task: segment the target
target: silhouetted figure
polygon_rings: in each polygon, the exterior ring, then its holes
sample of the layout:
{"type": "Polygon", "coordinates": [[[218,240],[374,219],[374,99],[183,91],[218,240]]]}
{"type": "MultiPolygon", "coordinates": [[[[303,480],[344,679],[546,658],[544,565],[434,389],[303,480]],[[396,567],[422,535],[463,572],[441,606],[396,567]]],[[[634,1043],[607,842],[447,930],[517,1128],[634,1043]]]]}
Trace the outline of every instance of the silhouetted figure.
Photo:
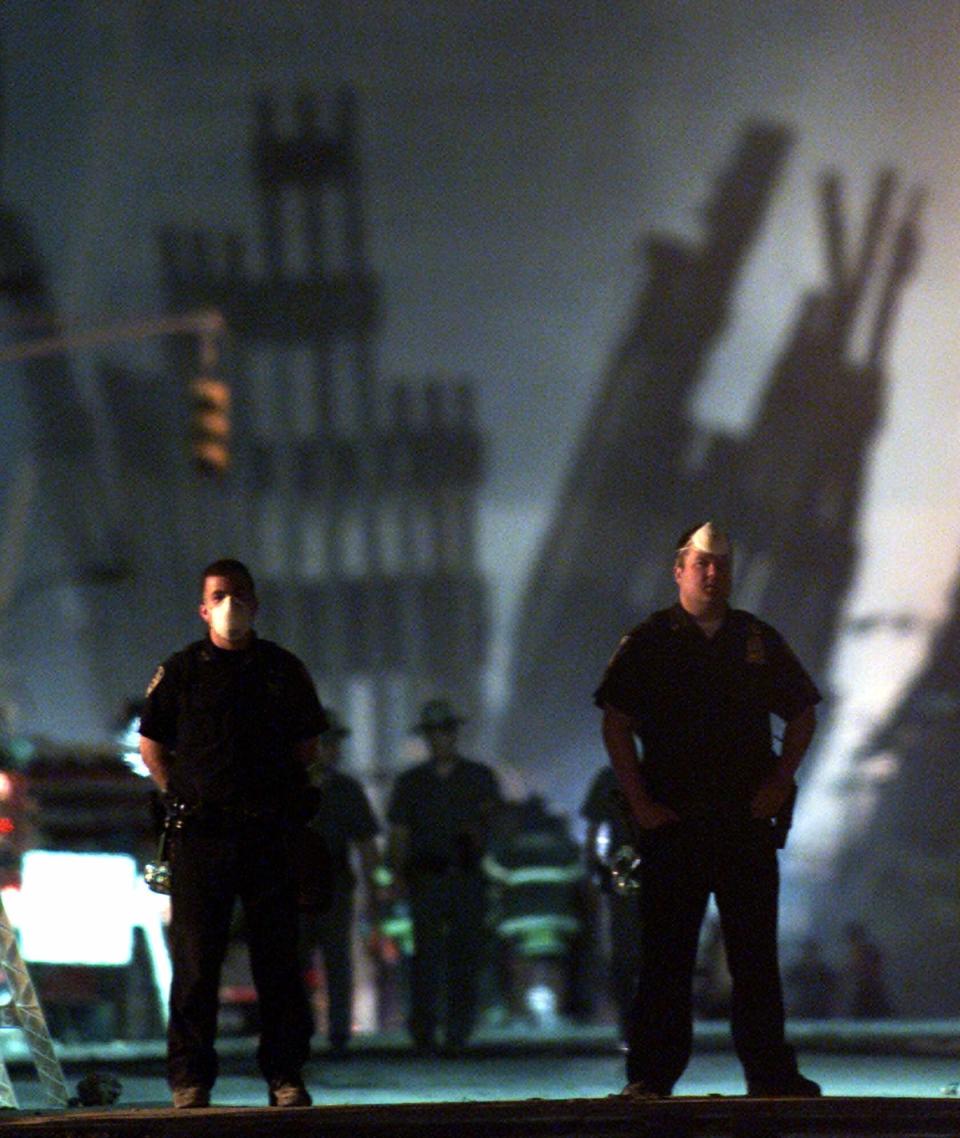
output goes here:
{"type": "Polygon", "coordinates": [[[427,760],[399,774],[388,805],[390,866],[394,872],[396,893],[407,896],[413,925],[414,951],[411,968],[410,1034],[418,1051],[436,1051],[440,1024],[444,1024],[443,1050],[458,1053],[467,1043],[475,1025],[479,974],[486,931],[488,882],[481,866],[495,813],[501,801],[496,777],[490,766],[461,756],[457,746],[459,727],[463,721],[446,700],[427,701],[413,730],[423,735],[431,752],[427,760]]]}
{"type": "Polygon", "coordinates": [[[849,991],[847,1014],[853,1018],[884,1018],[892,1015],[892,1005],[887,993],[884,975],[884,964],[881,949],[870,938],[864,925],[858,922],[849,922],[845,928],[847,951],[847,972],[849,991]]]}
{"type": "Polygon", "coordinates": [[[301,898],[300,952],[305,973],[316,988],[316,954],[322,957],[327,996],[327,1031],[331,1055],[342,1058],[347,1052],[352,1031],[352,1006],[353,986],[352,941],[355,911],[356,875],[350,860],[353,847],[359,852],[368,900],[373,901],[376,889],[374,875],[380,860],[376,839],[380,829],[363,786],[358,780],[340,770],[342,740],[351,733],[328,707],[329,727],[320,735],[316,760],[309,769],[311,785],[320,792],[319,807],[308,824],[308,838],[316,834],[320,839],[320,865],[303,867],[301,898]],[[329,875],[329,897],[314,905],[304,904],[303,893],[309,894],[312,874],[329,875]]]}
{"type": "Polygon", "coordinates": [[[819,1096],[819,1086],[801,1075],[786,1039],[777,942],[779,872],[777,855],[795,792],[794,775],[814,735],[819,691],[781,636],[751,613],[729,608],[733,560],[729,540],[711,522],[682,533],[675,548],[673,576],[678,590],[678,603],[651,616],[622,639],[594,696],[603,713],[603,739],[641,841],[640,883],[642,952],[636,999],[630,1013],[626,1096],[639,1099],[669,1095],[688,1064],[692,1046],[692,987],[700,930],[712,894],[719,913],[732,983],[731,1024],[734,1043],[752,1096],[819,1096]],[[771,715],[785,723],[780,754],[773,750],[771,715]]]}
{"type": "Polygon", "coordinates": [[[838,977],[836,972],[824,957],[821,943],[815,938],[806,938],[801,945],[800,955],[785,969],[784,978],[787,997],[786,1004],[791,1017],[810,1019],[823,1019],[832,1017],[836,1011],[838,977]]]}
{"type": "Polygon", "coordinates": [[[628,1012],[634,996],[640,956],[640,921],[639,898],[636,891],[621,892],[614,888],[610,868],[611,862],[624,847],[633,847],[635,843],[624,815],[623,801],[612,766],[606,764],[596,774],[581,808],[581,815],[586,819],[585,856],[589,874],[605,898],[609,932],[609,959],[607,963],[610,991],[616,1009],[621,1038],[627,1038],[628,1012]],[[606,831],[605,850],[601,853],[598,845],[602,830],[606,831]]]}

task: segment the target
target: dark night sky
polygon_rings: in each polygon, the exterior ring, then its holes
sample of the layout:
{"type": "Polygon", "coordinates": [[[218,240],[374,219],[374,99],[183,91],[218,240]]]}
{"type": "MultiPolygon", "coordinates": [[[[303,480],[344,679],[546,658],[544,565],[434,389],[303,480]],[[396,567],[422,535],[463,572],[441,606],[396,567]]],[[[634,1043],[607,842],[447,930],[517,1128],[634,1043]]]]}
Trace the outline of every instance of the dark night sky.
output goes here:
{"type": "MultiPolygon", "coordinates": [[[[829,164],[843,173],[855,226],[878,168],[891,164],[931,190],[920,276],[910,284],[895,332],[887,426],[875,455],[863,532],[866,556],[853,608],[939,613],[955,571],[960,508],[956,495],[958,196],[955,155],[960,151],[960,5],[954,2],[896,2],[587,2],[580,0],[241,2],[134,0],[62,3],[10,0],[3,7],[4,197],[39,225],[63,312],[89,320],[158,310],[154,227],[166,223],[247,228],[252,201],[246,165],[253,95],[264,88],[282,97],[350,82],[360,92],[371,261],[383,278],[388,311],[378,359],[383,376],[455,373],[474,377],[492,452],[483,510],[484,551],[500,613],[490,697],[500,699],[512,606],[608,354],[623,327],[640,270],[635,241],[651,229],[697,235],[700,207],[748,118],[771,118],[795,126],[797,139],[764,233],[747,267],[729,336],[716,353],[697,411],[705,422],[742,427],[805,289],[824,279],[815,178],[829,164]]],[[[923,640],[887,644],[881,635],[849,644],[841,654],[837,683],[851,683],[850,720],[861,731],[917,661],[923,640]],[[875,662],[891,646],[898,664],[875,662]]]]}

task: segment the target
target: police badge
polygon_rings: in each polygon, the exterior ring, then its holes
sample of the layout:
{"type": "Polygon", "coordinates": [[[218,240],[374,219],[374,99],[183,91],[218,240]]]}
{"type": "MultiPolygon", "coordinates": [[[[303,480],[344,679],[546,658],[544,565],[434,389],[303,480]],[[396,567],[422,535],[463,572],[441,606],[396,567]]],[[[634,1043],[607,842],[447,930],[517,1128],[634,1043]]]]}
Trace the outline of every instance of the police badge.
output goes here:
{"type": "Polygon", "coordinates": [[[163,678],[165,673],[164,665],[160,665],[151,680],[146,690],[145,694],[148,698],[163,678]]]}

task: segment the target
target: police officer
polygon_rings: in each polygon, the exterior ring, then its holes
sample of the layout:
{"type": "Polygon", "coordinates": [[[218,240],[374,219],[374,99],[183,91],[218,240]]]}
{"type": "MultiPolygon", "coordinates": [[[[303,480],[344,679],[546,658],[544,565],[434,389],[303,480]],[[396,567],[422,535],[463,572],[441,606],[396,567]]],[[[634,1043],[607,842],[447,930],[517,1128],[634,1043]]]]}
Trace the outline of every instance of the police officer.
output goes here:
{"type": "Polygon", "coordinates": [[[166,660],[150,683],[140,725],[140,749],[145,765],[174,812],[171,947],[173,969],[168,1036],[168,1077],[175,1107],[206,1107],[218,1072],[215,1045],[220,971],[227,946],[232,911],[237,897],[243,904],[253,977],[258,994],[262,1028],[257,1060],[268,1085],[271,1105],[310,1106],[301,1071],[309,1055],[312,1022],[297,959],[296,877],[293,850],[308,800],[307,767],[315,760],[317,739],[329,725],[306,668],[294,655],[255,634],[253,626],[258,607],[253,578],[241,562],[222,558],[202,571],[200,614],[209,634],[166,660]]]}
{"type": "Polygon", "coordinates": [[[813,736],[819,691],[776,631],[749,613],[729,608],[732,562],[728,538],[709,522],[680,536],[673,566],[679,601],[671,608],[655,613],[623,639],[606,670],[595,699],[603,709],[603,740],[641,838],[641,958],[638,987],[629,1022],[626,1095],[635,1098],[669,1095],[689,1060],[692,1041],[692,982],[700,928],[712,892],[719,911],[733,988],[731,1015],[734,1044],[745,1073],[749,1093],[758,1096],[818,1096],[820,1088],[798,1072],[795,1057],[784,1036],[784,1012],[777,949],[778,866],[776,817],[788,809],[795,788],[794,775],[813,736]],[[773,752],[770,714],[785,723],[780,755],[773,752]],[[642,742],[642,762],[638,759],[635,736],[642,742]]]}
{"type": "Polygon", "coordinates": [[[390,865],[396,880],[395,888],[408,897],[413,925],[414,953],[411,965],[411,1002],[408,1026],[416,1048],[427,1053],[437,1048],[442,983],[446,978],[445,1052],[458,1053],[466,1044],[475,1026],[478,980],[485,935],[487,884],[481,865],[496,809],[501,800],[496,776],[488,765],[460,756],[457,733],[463,721],[445,699],[427,701],[413,730],[424,735],[430,758],[398,775],[388,807],[390,865]]]}
{"type": "Polygon", "coordinates": [[[328,1001],[328,1035],[331,1056],[343,1058],[347,1054],[352,1028],[353,969],[351,952],[357,879],[350,861],[353,846],[359,854],[368,900],[375,898],[375,876],[380,863],[376,837],[380,828],[361,782],[340,770],[342,740],[351,733],[328,707],[329,726],[320,736],[317,758],[309,770],[311,785],[319,791],[319,807],[308,824],[307,850],[315,848],[308,840],[313,833],[322,839],[318,852],[324,863],[301,865],[301,879],[310,890],[312,876],[330,876],[330,896],[323,905],[306,906],[301,918],[301,959],[308,970],[315,950],[322,954],[328,1001]]]}

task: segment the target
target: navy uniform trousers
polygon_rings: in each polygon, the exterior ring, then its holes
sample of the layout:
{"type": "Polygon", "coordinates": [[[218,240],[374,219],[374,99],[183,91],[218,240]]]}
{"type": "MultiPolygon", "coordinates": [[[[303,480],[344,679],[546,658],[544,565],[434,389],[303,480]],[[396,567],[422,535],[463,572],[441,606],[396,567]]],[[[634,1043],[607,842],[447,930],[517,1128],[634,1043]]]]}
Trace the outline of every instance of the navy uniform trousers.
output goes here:
{"type": "Polygon", "coordinates": [[[414,953],[411,965],[411,1002],[409,1020],[410,1034],[419,1046],[430,1047],[436,1042],[435,1035],[441,1018],[445,1023],[445,1042],[452,1047],[464,1046],[472,1032],[476,1021],[479,980],[486,930],[485,924],[487,892],[486,878],[480,870],[463,870],[452,867],[445,872],[419,871],[410,875],[409,892],[414,941],[414,953]],[[445,1015],[440,1011],[443,991],[446,995],[445,1015]]]}
{"type": "Polygon", "coordinates": [[[748,1082],[778,1084],[796,1074],[795,1054],[785,1041],[784,1007],[779,970],[777,936],[779,879],[776,840],[767,821],[745,821],[733,826],[704,821],[679,823],[646,833],[641,871],[641,954],[638,985],[628,1022],[628,1080],[644,1082],[659,1093],[669,1093],[688,1064],[692,1047],[692,989],[700,932],[711,892],[716,900],[732,983],[731,1027],[735,1048],[748,1082]]]}
{"type": "Polygon", "coordinates": [[[238,896],[243,907],[253,980],[258,994],[261,1030],[257,1061],[266,1080],[299,1079],[302,1066],[309,1059],[312,1021],[297,956],[298,915],[290,833],[279,820],[265,824],[254,820],[210,822],[188,817],[173,835],[172,923],[170,933],[173,968],[168,1035],[168,1077],[171,1087],[212,1086],[217,1076],[216,1035],[221,970],[228,945],[233,908],[238,896]]]}

